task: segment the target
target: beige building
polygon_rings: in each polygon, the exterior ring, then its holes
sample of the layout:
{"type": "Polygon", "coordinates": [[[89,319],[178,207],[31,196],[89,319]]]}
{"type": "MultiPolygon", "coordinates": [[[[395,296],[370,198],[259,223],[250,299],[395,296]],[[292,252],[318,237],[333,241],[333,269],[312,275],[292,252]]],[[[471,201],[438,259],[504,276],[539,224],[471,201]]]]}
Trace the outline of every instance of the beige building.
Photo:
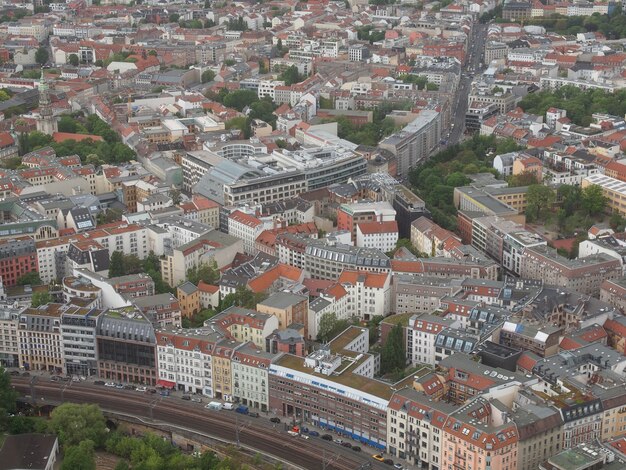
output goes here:
{"type": "Polygon", "coordinates": [[[294,323],[306,326],[308,309],[308,297],[287,292],[277,292],[269,297],[265,300],[257,305],[257,311],[274,316],[278,319],[278,329],[285,329],[294,323]]]}
{"type": "Polygon", "coordinates": [[[626,183],[615,178],[614,178],[600,174],[596,174],[586,177],[582,182],[582,188],[593,185],[598,185],[602,188],[604,196],[607,198],[607,208],[610,212],[617,213],[623,216],[626,216],[626,183]]]}
{"type": "Polygon", "coordinates": [[[601,253],[583,258],[571,260],[557,254],[556,251],[546,246],[537,246],[526,249],[522,255],[520,270],[520,277],[530,279],[542,280],[546,284],[567,288],[583,294],[598,296],[600,291],[600,287],[603,281],[620,277],[622,270],[620,260],[601,253]]]}
{"type": "Polygon", "coordinates": [[[20,313],[18,330],[19,352],[19,365],[27,369],[55,372],[64,372],[64,361],[62,349],[61,324],[61,304],[55,304],[51,303],[37,308],[29,308],[20,313]]]}

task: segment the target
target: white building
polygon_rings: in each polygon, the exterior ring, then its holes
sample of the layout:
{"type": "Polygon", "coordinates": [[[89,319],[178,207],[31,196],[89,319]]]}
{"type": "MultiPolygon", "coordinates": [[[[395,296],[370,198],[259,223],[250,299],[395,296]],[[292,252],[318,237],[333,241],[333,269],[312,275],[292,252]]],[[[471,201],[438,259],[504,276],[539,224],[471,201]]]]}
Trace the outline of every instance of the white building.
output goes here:
{"type": "Polygon", "coordinates": [[[235,350],[231,360],[233,388],[233,395],[236,400],[244,405],[265,411],[269,410],[269,394],[268,373],[274,354],[263,351],[251,342],[248,342],[235,350]]]}
{"type": "Polygon", "coordinates": [[[397,222],[395,220],[386,222],[362,222],[357,225],[356,240],[356,246],[368,248],[377,248],[384,252],[392,251],[396,246],[399,238],[397,222]]]}
{"type": "Polygon", "coordinates": [[[199,393],[209,397],[214,397],[212,375],[212,352],[216,342],[222,339],[221,335],[209,329],[185,330],[164,329],[155,331],[157,342],[157,359],[159,380],[171,383],[179,389],[193,393],[199,393]]]}
{"type": "Polygon", "coordinates": [[[228,234],[243,240],[244,249],[245,253],[253,255],[257,253],[255,241],[265,228],[263,222],[257,218],[249,214],[237,210],[230,214],[228,218],[228,234]]]}
{"type": "Polygon", "coordinates": [[[443,329],[454,325],[454,321],[429,314],[423,314],[410,317],[407,329],[407,343],[406,345],[407,357],[411,365],[422,364],[426,364],[435,365],[435,341],[437,336],[443,329]]]}

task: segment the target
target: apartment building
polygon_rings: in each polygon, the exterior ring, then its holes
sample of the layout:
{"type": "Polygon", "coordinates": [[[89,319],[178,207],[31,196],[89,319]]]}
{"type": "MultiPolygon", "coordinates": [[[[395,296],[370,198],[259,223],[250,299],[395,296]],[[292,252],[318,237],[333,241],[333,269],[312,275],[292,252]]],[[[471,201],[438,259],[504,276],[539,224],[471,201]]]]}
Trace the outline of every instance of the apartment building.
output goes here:
{"type": "Polygon", "coordinates": [[[320,279],[335,280],[346,269],[371,272],[386,273],[390,271],[390,260],[383,252],[377,249],[361,248],[342,244],[308,239],[306,249],[304,253],[304,262],[305,268],[312,278],[320,279]]]}
{"type": "Polygon", "coordinates": [[[221,332],[222,336],[238,343],[243,343],[252,342],[258,349],[264,349],[266,344],[266,338],[275,330],[279,328],[279,321],[276,316],[236,306],[232,306],[225,310],[205,322],[205,326],[210,327],[217,331],[221,332]]]}
{"type": "Polygon", "coordinates": [[[523,321],[515,321],[512,319],[503,324],[500,334],[500,344],[514,349],[533,352],[541,357],[547,357],[556,354],[559,350],[559,346],[560,338],[563,333],[563,328],[548,325],[544,326],[534,325],[529,322],[523,321]]]}
{"type": "Polygon", "coordinates": [[[377,248],[384,252],[390,252],[396,248],[398,240],[398,225],[395,220],[387,222],[366,222],[358,223],[356,229],[356,246],[368,248],[377,248]]]}
{"type": "Polygon", "coordinates": [[[369,347],[369,334],[366,328],[351,327],[331,342],[328,349],[319,350],[304,358],[284,353],[270,365],[269,379],[270,397],[270,409],[279,415],[288,419],[295,419],[303,423],[312,423],[324,429],[332,430],[348,436],[352,439],[382,450],[386,449],[386,411],[391,394],[389,385],[373,379],[374,365],[373,357],[366,352],[369,347]]]}
{"type": "Polygon", "coordinates": [[[61,330],[61,314],[62,304],[51,303],[35,308],[28,308],[20,313],[18,328],[19,362],[20,367],[30,370],[56,372],[65,372],[65,364],[64,360],[61,330]]]}
{"type": "Polygon", "coordinates": [[[558,286],[573,290],[583,294],[598,296],[602,282],[620,277],[622,270],[620,260],[601,253],[583,258],[571,260],[557,254],[556,251],[545,246],[536,246],[527,249],[523,252],[520,265],[520,276],[524,278],[542,280],[549,285],[558,286]]]}
{"type": "Polygon", "coordinates": [[[208,328],[190,329],[181,329],[170,327],[159,329],[155,332],[157,344],[156,348],[158,372],[158,381],[168,388],[174,388],[192,393],[198,393],[210,397],[214,397],[212,372],[213,368],[212,352],[218,342],[222,340],[222,335],[208,328]]]}
{"type": "Polygon", "coordinates": [[[176,326],[181,326],[182,314],[178,300],[172,293],[164,293],[154,295],[137,297],[132,300],[133,305],[149,319],[156,328],[161,328],[169,325],[176,326]]]}
{"type": "Polygon", "coordinates": [[[600,300],[623,310],[626,310],[626,277],[620,277],[615,279],[605,280],[601,283],[600,294],[600,300]]]}
{"type": "Polygon", "coordinates": [[[391,310],[397,314],[412,313],[431,313],[441,308],[441,299],[447,296],[453,296],[457,294],[462,290],[458,279],[433,277],[424,275],[396,274],[393,279],[393,288],[395,299],[395,305],[391,310]]]}
{"type": "Polygon", "coordinates": [[[0,364],[4,367],[20,367],[19,353],[20,353],[18,328],[19,320],[19,315],[26,307],[18,307],[2,304],[0,307],[0,364]]]}
{"type": "Polygon", "coordinates": [[[442,461],[451,468],[485,470],[498,468],[498,469],[518,470],[518,450],[519,436],[514,423],[501,423],[496,420],[484,417],[490,413],[490,404],[481,398],[476,398],[471,402],[461,407],[449,417],[444,426],[441,440],[442,456],[442,461]]]}
{"type": "Polygon", "coordinates": [[[176,286],[186,279],[186,275],[188,270],[201,264],[209,264],[215,260],[218,269],[230,264],[237,253],[243,252],[243,241],[239,239],[216,230],[212,230],[186,244],[170,249],[161,260],[161,273],[164,281],[171,286],[176,286]]]}
{"type": "Polygon", "coordinates": [[[263,222],[256,217],[252,215],[237,210],[228,215],[228,233],[233,236],[242,240],[243,240],[244,252],[251,255],[255,255],[257,253],[256,244],[256,240],[265,228],[263,222]]]}
{"type": "Polygon", "coordinates": [[[452,232],[441,227],[426,217],[421,217],[411,223],[411,245],[420,252],[430,256],[449,256],[449,251],[454,247],[461,245],[461,240],[452,232]]]}
{"type": "Polygon", "coordinates": [[[20,237],[0,240],[0,275],[5,286],[10,287],[16,285],[20,277],[28,273],[38,271],[37,254],[35,246],[35,241],[30,237],[20,237]]]}
{"type": "Polygon", "coordinates": [[[283,330],[294,324],[302,325],[306,331],[308,310],[309,304],[309,298],[306,296],[295,294],[288,292],[276,292],[263,301],[257,304],[256,308],[258,312],[275,316],[278,320],[278,329],[283,330]]]}
{"type": "Polygon", "coordinates": [[[391,222],[395,221],[396,213],[391,204],[385,200],[380,202],[362,202],[346,204],[342,204],[337,210],[337,230],[349,230],[353,242],[357,242],[357,225],[369,222],[391,222]]]}
{"type": "Polygon", "coordinates": [[[151,322],[143,314],[133,307],[126,307],[118,309],[110,309],[99,316],[96,332],[96,337],[98,364],[98,376],[105,379],[122,382],[156,386],[157,377],[156,340],[154,329],[151,322]]]}
{"type": "Polygon", "coordinates": [[[411,316],[405,329],[407,358],[411,365],[423,364],[436,365],[436,341],[440,333],[447,328],[456,327],[460,326],[460,322],[438,316],[427,314],[420,314],[411,316]]]}
{"type": "Polygon", "coordinates": [[[77,375],[87,377],[97,375],[97,357],[96,332],[98,319],[103,312],[103,310],[95,308],[84,308],[65,305],[61,310],[61,327],[63,355],[67,374],[77,375]]]}
{"type": "Polygon", "coordinates": [[[410,388],[405,388],[394,393],[389,403],[387,414],[387,452],[411,465],[430,470],[447,468],[446,462],[442,461],[443,447],[443,429],[449,415],[453,413],[456,407],[443,401],[433,400],[427,395],[410,388]]]}
{"type": "Polygon", "coordinates": [[[420,112],[418,117],[400,131],[386,138],[380,142],[379,146],[384,149],[389,151],[397,158],[397,175],[407,175],[410,169],[429,156],[431,151],[438,145],[442,135],[441,114],[437,111],[429,109],[425,109],[420,112]]]}
{"type": "Polygon", "coordinates": [[[265,412],[269,410],[269,371],[272,361],[276,355],[266,352],[250,342],[244,344],[235,351],[231,359],[232,369],[233,391],[234,399],[238,402],[265,412]]]}

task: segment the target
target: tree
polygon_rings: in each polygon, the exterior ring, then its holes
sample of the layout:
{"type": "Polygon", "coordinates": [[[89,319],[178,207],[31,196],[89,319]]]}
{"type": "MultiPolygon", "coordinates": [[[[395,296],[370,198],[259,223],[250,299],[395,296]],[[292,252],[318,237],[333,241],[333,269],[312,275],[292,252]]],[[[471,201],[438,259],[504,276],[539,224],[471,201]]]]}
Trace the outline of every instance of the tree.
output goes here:
{"type": "Polygon", "coordinates": [[[169,22],[173,23],[177,23],[179,21],[180,17],[180,15],[175,13],[173,13],[169,15],[169,22]]]}
{"type": "Polygon", "coordinates": [[[259,101],[258,94],[252,90],[238,90],[228,93],[223,100],[223,104],[228,107],[233,108],[239,111],[243,111],[244,108],[251,105],[253,103],[259,101]]]}
{"type": "Polygon", "coordinates": [[[203,72],[201,78],[201,82],[203,83],[207,83],[213,81],[215,77],[215,72],[212,70],[208,69],[203,72]]]}
{"type": "Polygon", "coordinates": [[[111,255],[109,265],[109,278],[123,276],[125,271],[124,264],[124,254],[120,251],[114,251],[111,255]]]}
{"type": "Polygon", "coordinates": [[[16,403],[18,395],[17,391],[11,387],[11,378],[8,372],[2,367],[0,367],[0,415],[5,415],[8,413],[14,413],[16,409],[16,403]]]}
{"type": "Polygon", "coordinates": [[[543,213],[551,206],[555,199],[555,194],[552,188],[538,184],[534,184],[529,187],[527,194],[527,205],[526,212],[527,216],[534,220],[541,218],[543,213]]]}
{"type": "Polygon", "coordinates": [[[405,351],[403,327],[398,323],[392,328],[387,337],[381,352],[381,375],[402,370],[406,367],[406,355],[405,351]]]}
{"type": "Polygon", "coordinates": [[[152,56],[156,57],[157,56],[157,52],[155,50],[151,50],[148,52],[148,56],[152,56]]]}
{"type": "Polygon", "coordinates": [[[100,409],[97,405],[81,405],[68,403],[64,403],[53,410],[50,416],[50,429],[57,434],[61,445],[66,446],[73,446],[78,445],[85,440],[91,440],[96,447],[100,447],[104,444],[107,431],[105,419],[100,409]]]}
{"type": "Polygon", "coordinates": [[[39,48],[38,48],[35,54],[35,59],[38,64],[43,65],[47,63],[49,58],[49,54],[47,49],[45,47],[41,47],[39,48]]]}
{"type": "Polygon", "coordinates": [[[319,325],[317,339],[320,342],[327,343],[351,325],[347,320],[339,320],[334,312],[329,312],[322,315],[319,325]]]}
{"type": "Polygon", "coordinates": [[[17,284],[20,285],[41,285],[42,283],[41,279],[39,275],[36,271],[32,271],[23,275],[17,279],[17,284]]]}
{"type": "Polygon", "coordinates": [[[256,305],[266,299],[268,295],[262,292],[256,293],[244,288],[240,288],[234,293],[227,294],[220,302],[219,309],[221,311],[233,306],[239,306],[244,308],[255,309],[256,305]]]}
{"type": "Polygon", "coordinates": [[[537,179],[536,173],[528,171],[523,172],[516,175],[511,175],[508,180],[509,187],[516,187],[527,186],[540,183],[537,179]]]}
{"type": "Polygon", "coordinates": [[[68,57],[68,63],[73,66],[78,66],[79,64],[79,59],[78,55],[74,54],[70,54],[68,57]]]}
{"type": "Polygon", "coordinates": [[[582,199],[581,203],[582,207],[589,216],[596,215],[603,213],[606,207],[607,202],[607,198],[605,197],[601,186],[597,185],[592,185],[585,187],[582,191],[582,199]]]}
{"type": "Polygon", "coordinates": [[[181,192],[180,190],[176,188],[172,188],[171,190],[170,188],[169,195],[171,199],[172,197],[172,201],[174,205],[179,205],[182,201],[182,197],[181,192]]]}
{"type": "Polygon", "coordinates": [[[210,284],[215,284],[220,278],[220,273],[215,260],[212,260],[210,264],[204,264],[204,263],[189,269],[186,274],[187,280],[192,283],[196,285],[201,281],[210,284]]]}
{"type": "Polygon", "coordinates": [[[278,77],[278,80],[284,81],[286,86],[289,86],[301,82],[306,77],[299,73],[298,69],[294,64],[284,70],[278,77]]]}
{"type": "Polygon", "coordinates": [[[96,470],[96,464],[94,456],[94,442],[90,440],[83,440],[77,445],[68,447],[65,453],[61,466],[61,470],[96,470]]]}
{"type": "Polygon", "coordinates": [[[49,303],[53,301],[52,297],[48,291],[39,291],[34,293],[33,294],[31,300],[31,307],[35,308],[49,303]]]}

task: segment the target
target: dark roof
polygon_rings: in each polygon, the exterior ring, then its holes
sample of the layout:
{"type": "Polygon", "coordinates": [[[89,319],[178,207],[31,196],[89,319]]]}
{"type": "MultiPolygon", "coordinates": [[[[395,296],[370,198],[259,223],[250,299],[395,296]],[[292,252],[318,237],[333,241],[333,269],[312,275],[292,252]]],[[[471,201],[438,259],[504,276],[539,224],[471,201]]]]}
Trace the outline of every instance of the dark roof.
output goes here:
{"type": "Polygon", "coordinates": [[[34,470],[45,469],[48,461],[53,451],[57,439],[55,435],[33,434],[23,434],[19,435],[8,435],[0,451],[0,470],[29,469],[34,470]]]}

